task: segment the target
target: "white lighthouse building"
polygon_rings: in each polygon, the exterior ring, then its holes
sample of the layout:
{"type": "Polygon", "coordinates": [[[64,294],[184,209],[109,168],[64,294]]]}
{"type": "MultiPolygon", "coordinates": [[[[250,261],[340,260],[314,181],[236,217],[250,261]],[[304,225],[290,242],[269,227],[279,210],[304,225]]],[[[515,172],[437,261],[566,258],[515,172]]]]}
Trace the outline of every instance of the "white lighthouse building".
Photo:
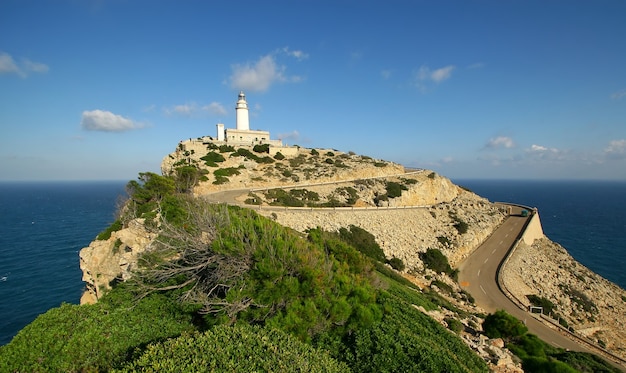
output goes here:
{"type": "Polygon", "coordinates": [[[245,95],[242,90],[239,94],[237,103],[236,104],[236,129],[240,130],[249,131],[249,119],[248,106],[246,100],[245,95]]]}
{"type": "Polygon", "coordinates": [[[244,92],[242,91],[238,95],[238,100],[235,107],[236,111],[236,129],[225,129],[224,124],[220,123],[216,124],[217,130],[217,141],[235,145],[246,145],[269,144],[273,146],[282,146],[282,140],[271,140],[269,131],[258,130],[250,130],[248,104],[244,92]]]}

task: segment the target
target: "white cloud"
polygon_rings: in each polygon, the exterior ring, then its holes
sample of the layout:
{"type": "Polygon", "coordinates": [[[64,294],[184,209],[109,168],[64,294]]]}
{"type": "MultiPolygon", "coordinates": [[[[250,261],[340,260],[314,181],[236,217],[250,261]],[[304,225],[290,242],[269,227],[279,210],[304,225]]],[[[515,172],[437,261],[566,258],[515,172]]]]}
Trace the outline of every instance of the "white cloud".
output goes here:
{"type": "Polygon", "coordinates": [[[285,47],[281,50],[289,56],[293,57],[300,61],[303,60],[308,59],[309,56],[310,55],[300,50],[290,50],[289,47],[285,47]]]}
{"type": "Polygon", "coordinates": [[[503,136],[498,136],[500,137],[492,138],[490,139],[485,146],[487,148],[493,149],[502,148],[513,148],[515,145],[513,140],[509,137],[503,136]]]}
{"type": "Polygon", "coordinates": [[[231,84],[231,87],[240,90],[263,92],[268,90],[273,83],[280,82],[280,83],[289,82],[297,83],[304,79],[299,76],[285,76],[286,67],[283,65],[279,66],[272,55],[269,54],[262,57],[253,64],[238,64],[232,65],[232,73],[229,79],[231,84]]]}
{"type": "Polygon", "coordinates": [[[287,140],[296,141],[300,140],[300,133],[296,130],[293,131],[288,133],[284,133],[278,134],[278,136],[277,137],[282,140],[287,140]]]}
{"type": "Polygon", "coordinates": [[[206,111],[213,115],[219,116],[223,116],[227,115],[227,111],[223,105],[217,102],[211,102],[211,103],[202,107],[202,110],[206,111]]]}
{"type": "Polygon", "coordinates": [[[216,102],[212,102],[208,104],[204,105],[200,105],[195,102],[188,102],[188,103],[176,105],[169,107],[164,107],[163,112],[167,115],[174,115],[190,117],[198,115],[204,112],[216,116],[222,116],[227,115],[227,111],[224,106],[220,103],[216,102]]]}
{"type": "Polygon", "coordinates": [[[84,130],[93,131],[116,132],[122,132],[143,127],[141,123],[135,122],[132,120],[108,111],[96,110],[84,111],[82,114],[81,126],[84,130]]]}
{"type": "Polygon", "coordinates": [[[19,69],[10,55],[6,53],[1,53],[0,56],[0,73],[18,73],[19,75],[19,69]]]}
{"type": "Polygon", "coordinates": [[[46,64],[31,61],[28,59],[23,59],[23,67],[26,71],[30,71],[38,73],[47,73],[49,69],[49,68],[46,64]]]}
{"type": "Polygon", "coordinates": [[[610,97],[614,100],[619,100],[626,96],[626,89],[624,89],[613,93],[610,97]]]}
{"type": "Polygon", "coordinates": [[[621,139],[619,140],[614,140],[610,141],[608,146],[603,150],[606,156],[611,159],[626,159],[626,139],[621,139]]]}
{"type": "Polygon", "coordinates": [[[437,83],[441,83],[441,82],[450,78],[455,67],[454,65],[449,65],[438,69],[432,70],[426,65],[421,66],[416,74],[416,76],[419,81],[431,81],[437,83]]]}
{"type": "Polygon", "coordinates": [[[27,77],[31,73],[48,73],[49,67],[42,63],[34,62],[24,57],[18,65],[10,54],[4,52],[0,54],[0,74],[6,73],[7,74],[13,73],[18,75],[23,78],[27,77]]]}
{"type": "Polygon", "coordinates": [[[171,110],[171,112],[176,113],[182,115],[186,115],[186,116],[190,115],[197,110],[197,105],[194,103],[187,103],[185,104],[179,105],[175,105],[171,110]]]}
{"type": "Polygon", "coordinates": [[[525,150],[526,154],[531,157],[531,159],[547,161],[563,161],[568,158],[577,157],[573,154],[567,154],[571,152],[561,150],[554,148],[549,148],[545,146],[533,144],[531,147],[525,150]]]}

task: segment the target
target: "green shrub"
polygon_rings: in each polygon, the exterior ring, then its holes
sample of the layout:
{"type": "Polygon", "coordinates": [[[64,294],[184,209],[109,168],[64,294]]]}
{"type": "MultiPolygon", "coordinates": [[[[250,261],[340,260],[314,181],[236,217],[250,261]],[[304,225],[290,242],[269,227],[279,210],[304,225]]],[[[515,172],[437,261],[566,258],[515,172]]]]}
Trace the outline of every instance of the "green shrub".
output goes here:
{"type": "Polygon", "coordinates": [[[341,195],[346,199],[346,203],[349,207],[353,205],[357,202],[358,198],[358,193],[355,188],[349,187],[340,187],[335,190],[335,194],[341,195]]]}
{"type": "Polygon", "coordinates": [[[434,179],[437,175],[435,172],[431,172],[427,177],[430,179],[434,179]]]}
{"type": "Polygon", "coordinates": [[[435,286],[440,289],[443,293],[453,296],[454,295],[454,291],[452,287],[446,283],[442,281],[438,280],[435,280],[431,282],[431,287],[435,286]]]}
{"type": "Polygon", "coordinates": [[[259,153],[269,153],[270,145],[268,144],[258,144],[253,147],[253,151],[259,153]]]}
{"type": "Polygon", "coordinates": [[[178,338],[169,340],[163,343],[150,345],[138,359],[126,365],[121,371],[126,372],[197,372],[206,371],[245,372],[350,372],[349,366],[335,360],[326,352],[320,349],[316,349],[279,330],[243,325],[219,326],[202,333],[185,334],[178,338]]]}
{"type": "Polygon", "coordinates": [[[349,244],[365,255],[377,261],[384,263],[386,262],[385,254],[376,241],[374,235],[364,229],[354,225],[351,225],[347,228],[340,228],[339,232],[339,236],[341,240],[349,244]]]}
{"type": "Polygon", "coordinates": [[[265,199],[273,201],[268,204],[275,206],[302,207],[306,204],[302,200],[298,198],[296,192],[293,194],[282,189],[269,189],[265,194],[265,199]]]}
{"type": "Polygon", "coordinates": [[[222,168],[218,169],[213,172],[216,177],[226,177],[240,174],[240,172],[238,168],[230,167],[228,168],[222,168]]]}
{"type": "Polygon", "coordinates": [[[446,322],[448,329],[456,333],[457,333],[461,332],[464,328],[463,324],[461,322],[454,318],[450,317],[447,317],[443,320],[446,322]]]}
{"type": "Polygon", "coordinates": [[[522,336],[528,331],[527,327],[516,318],[502,310],[498,310],[493,314],[488,315],[483,322],[483,329],[486,335],[491,338],[502,338],[506,340],[510,340],[513,338],[522,336]]]}
{"type": "Polygon", "coordinates": [[[220,148],[219,149],[220,153],[230,153],[235,152],[235,148],[233,146],[227,145],[222,145],[218,147],[220,148]]]}
{"type": "MultiPolygon", "coordinates": [[[[424,300],[418,292],[395,285],[388,291],[382,291],[379,297],[379,302],[385,311],[382,321],[375,324],[371,327],[357,330],[335,345],[325,346],[337,358],[341,357],[356,372],[488,372],[487,367],[480,357],[472,352],[460,339],[454,336],[435,321],[416,309],[414,305],[424,305],[424,300]]],[[[426,305],[427,310],[433,305],[426,305]]]]}
{"type": "Polygon", "coordinates": [[[193,330],[191,315],[187,313],[176,303],[161,295],[155,294],[142,299],[131,307],[131,303],[126,302],[120,307],[112,307],[106,300],[93,305],[75,305],[63,304],[59,307],[49,310],[19,332],[10,343],[0,348],[0,367],[2,371],[50,372],[108,371],[128,359],[133,349],[141,345],[180,335],[181,332],[193,330]]]}
{"type": "Polygon", "coordinates": [[[451,244],[451,242],[448,237],[442,236],[438,236],[437,239],[439,243],[446,246],[451,244]]]}
{"type": "Polygon", "coordinates": [[[468,224],[456,215],[451,213],[450,216],[455,222],[453,226],[457,230],[459,234],[463,234],[467,233],[469,226],[468,224]]]}
{"type": "Polygon", "coordinates": [[[286,158],[285,157],[281,152],[277,152],[274,156],[274,159],[278,160],[282,160],[286,158]]]}
{"type": "Polygon", "coordinates": [[[194,165],[187,165],[185,166],[175,168],[175,187],[177,192],[182,193],[187,193],[191,192],[193,188],[198,182],[205,173],[194,165]]]}
{"type": "Polygon", "coordinates": [[[319,152],[315,149],[311,149],[310,154],[314,156],[318,156],[319,154],[319,152]]]}
{"type": "Polygon", "coordinates": [[[526,296],[533,306],[540,307],[542,307],[543,311],[543,314],[548,315],[550,315],[553,311],[555,309],[555,305],[549,300],[543,297],[540,297],[536,295],[532,294],[526,296]]]}
{"type": "Polygon", "coordinates": [[[113,232],[121,230],[123,227],[121,220],[117,219],[107,228],[96,237],[97,240],[108,240],[113,232]]]}
{"type": "Polygon", "coordinates": [[[426,252],[420,253],[419,256],[426,268],[428,268],[438,273],[445,273],[449,275],[453,273],[453,271],[450,265],[446,256],[438,249],[429,248],[426,252]]]}
{"type": "Polygon", "coordinates": [[[330,158],[326,158],[324,162],[328,164],[332,164],[330,165],[334,164],[334,160],[330,158]]]}
{"type": "Polygon", "coordinates": [[[405,269],[405,265],[402,260],[396,257],[394,257],[388,261],[388,264],[394,269],[398,271],[402,271],[405,269]]]}
{"type": "Polygon", "coordinates": [[[324,154],[328,157],[334,157],[335,155],[333,152],[329,151],[324,154]]]}
{"type": "Polygon", "coordinates": [[[215,181],[214,179],[213,184],[218,185],[226,184],[226,183],[230,182],[230,179],[228,177],[222,176],[216,176],[215,181]]]}
{"type": "Polygon", "coordinates": [[[220,163],[225,161],[225,159],[221,154],[214,151],[211,151],[204,156],[200,158],[200,159],[204,161],[207,166],[213,167],[217,167],[216,163],[220,163]]]}
{"type": "Polygon", "coordinates": [[[375,162],[374,165],[376,167],[386,167],[387,165],[387,163],[385,162],[375,162]]]}
{"type": "Polygon", "coordinates": [[[399,197],[402,195],[402,191],[404,190],[408,190],[408,189],[405,185],[395,182],[387,182],[386,185],[386,189],[388,198],[394,198],[399,197]]]}

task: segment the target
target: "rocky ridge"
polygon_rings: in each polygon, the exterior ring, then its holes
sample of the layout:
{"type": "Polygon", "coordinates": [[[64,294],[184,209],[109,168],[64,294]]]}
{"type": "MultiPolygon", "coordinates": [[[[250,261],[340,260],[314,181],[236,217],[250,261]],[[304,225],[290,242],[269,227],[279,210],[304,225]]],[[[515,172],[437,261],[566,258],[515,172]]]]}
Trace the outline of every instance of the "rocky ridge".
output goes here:
{"type": "MultiPolygon", "coordinates": [[[[194,165],[204,170],[204,177],[193,190],[196,196],[205,198],[216,192],[237,189],[245,189],[232,201],[252,208],[284,225],[300,231],[318,226],[331,231],[354,224],[372,233],[388,258],[394,257],[402,259],[406,266],[405,274],[424,288],[436,280],[448,283],[455,292],[462,293],[460,287],[446,276],[425,269],[418,255],[429,248],[438,248],[447,256],[452,266],[456,266],[486,239],[506,216],[501,209],[487,200],[455,185],[445,178],[427,170],[405,175],[403,166],[353,154],[324,149],[299,149],[295,154],[265,164],[232,151],[224,151],[224,159],[217,167],[204,164],[202,158],[209,150],[206,145],[191,141],[195,147],[194,153],[179,146],[176,151],[165,158],[162,167],[164,175],[175,172],[175,165],[194,165]],[[275,201],[266,194],[269,189],[305,189],[318,195],[318,204],[333,202],[351,206],[320,210],[286,209],[274,210],[271,206],[275,201]],[[405,188],[399,196],[385,198],[387,182],[402,184],[405,188]],[[219,169],[238,170],[224,180],[215,173],[219,169]],[[467,231],[462,233],[454,226],[460,221],[467,223],[467,231]],[[355,196],[344,192],[348,187],[356,191],[356,200],[348,201],[355,196]],[[259,199],[252,203],[248,189],[256,189],[251,193],[259,199]]],[[[596,276],[599,284],[603,279],[592,273],[576,276],[582,266],[566,255],[554,255],[542,248],[553,243],[546,240],[536,243],[543,249],[517,251],[504,272],[505,279],[516,296],[524,299],[527,294],[556,294],[553,303],[562,305],[558,310],[570,318],[568,322],[582,330],[585,325],[592,336],[611,348],[624,349],[619,342],[626,339],[613,329],[624,330],[623,325],[611,323],[610,316],[595,316],[596,324],[590,325],[591,318],[586,314],[578,325],[574,319],[581,316],[576,312],[568,313],[560,311],[572,305],[564,288],[579,289],[584,279],[596,276]],[[575,278],[559,288],[557,279],[568,273],[575,278]],[[541,263],[529,273],[520,273],[522,267],[541,263]],[[551,285],[539,285],[541,278],[552,278],[551,285]]],[[[143,225],[142,220],[136,219],[127,223],[125,228],[112,234],[108,240],[95,241],[81,251],[81,268],[88,287],[80,303],[94,303],[111,284],[131,276],[139,254],[147,248],[155,237],[143,225]]],[[[492,371],[503,372],[521,371],[517,360],[495,342],[480,336],[480,320],[461,320],[468,332],[462,332],[460,336],[486,360],[490,362],[492,371]]],[[[614,320],[624,320],[622,307],[626,300],[626,295],[618,302],[621,289],[604,285],[601,295],[608,300],[595,305],[602,310],[614,309],[614,320]]],[[[462,297],[441,292],[459,307],[474,313],[482,313],[462,297]]]]}

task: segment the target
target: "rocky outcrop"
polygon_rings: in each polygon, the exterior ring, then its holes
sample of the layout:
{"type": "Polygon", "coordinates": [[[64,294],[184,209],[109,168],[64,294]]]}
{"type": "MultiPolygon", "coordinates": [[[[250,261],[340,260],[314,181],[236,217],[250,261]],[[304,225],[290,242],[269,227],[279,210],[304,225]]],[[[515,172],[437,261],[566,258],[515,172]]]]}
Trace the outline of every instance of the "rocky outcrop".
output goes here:
{"type": "Polygon", "coordinates": [[[521,244],[512,254],[502,273],[502,279],[508,290],[527,306],[531,304],[526,295],[534,295],[549,300],[554,306],[552,316],[579,336],[587,337],[596,345],[604,346],[612,352],[626,359],[626,291],[591,271],[578,262],[560,245],[545,238],[537,240],[531,245],[521,244]]]}
{"type": "Polygon", "coordinates": [[[132,271],[136,266],[139,254],[145,251],[157,235],[146,230],[142,219],[136,219],[129,222],[128,227],[112,233],[110,238],[106,240],[95,240],[87,247],[80,250],[80,267],[83,273],[82,279],[86,284],[86,289],[81,297],[80,304],[93,304],[117,281],[124,281],[130,277],[132,271]]]}

